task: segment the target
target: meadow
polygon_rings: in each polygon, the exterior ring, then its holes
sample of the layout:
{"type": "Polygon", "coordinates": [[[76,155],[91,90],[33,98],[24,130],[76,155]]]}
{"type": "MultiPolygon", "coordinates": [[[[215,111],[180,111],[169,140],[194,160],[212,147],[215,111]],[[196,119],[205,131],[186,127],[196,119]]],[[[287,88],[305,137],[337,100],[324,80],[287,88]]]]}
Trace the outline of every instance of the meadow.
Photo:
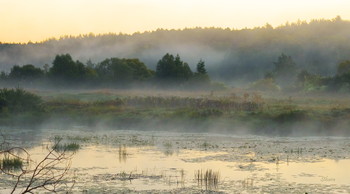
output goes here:
{"type": "Polygon", "coordinates": [[[350,133],[347,128],[350,116],[350,101],[347,94],[332,95],[325,93],[321,94],[313,93],[298,94],[292,93],[288,94],[280,93],[273,94],[246,90],[204,91],[181,91],[143,90],[83,90],[79,91],[73,90],[57,91],[31,90],[29,91],[40,99],[35,106],[15,112],[7,111],[6,107],[2,108],[0,124],[7,127],[23,126],[37,128],[45,126],[67,127],[77,125],[95,128],[152,130],[162,130],[198,132],[219,132],[285,136],[290,135],[349,135],[350,133]]]}

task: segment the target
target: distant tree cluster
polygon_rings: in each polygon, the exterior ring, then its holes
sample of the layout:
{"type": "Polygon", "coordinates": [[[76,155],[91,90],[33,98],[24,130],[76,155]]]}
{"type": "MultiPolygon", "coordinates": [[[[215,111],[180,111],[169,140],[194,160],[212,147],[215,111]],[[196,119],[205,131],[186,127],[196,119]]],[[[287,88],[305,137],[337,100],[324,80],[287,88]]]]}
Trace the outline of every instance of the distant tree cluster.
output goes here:
{"type": "Polygon", "coordinates": [[[197,65],[197,70],[196,72],[192,72],[192,71],[187,63],[182,61],[179,55],[174,56],[170,54],[167,53],[158,63],[156,69],[156,79],[164,81],[170,83],[180,83],[189,82],[187,81],[195,82],[198,84],[208,84],[210,81],[209,77],[205,68],[205,64],[204,61],[200,60],[197,65]]]}
{"type": "Polygon", "coordinates": [[[27,81],[38,79],[43,77],[44,75],[44,71],[41,69],[34,66],[30,64],[19,67],[21,66],[14,66],[11,71],[9,75],[10,78],[27,81]]]}
{"type": "Polygon", "coordinates": [[[204,61],[200,60],[197,66],[197,72],[193,72],[187,63],[182,61],[179,55],[174,56],[168,53],[159,60],[156,71],[151,70],[142,62],[138,59],[112,58],[108,58],[96,64],[92,63],[90,59],[86,64],[79,61],[74,61],[70,54],[56,55],[51,67],[47,64],[41,69],[32,65],[14,66],[8,74],[1,72],[0,76],[0,80],[15,83],[19,85],[22,84],[26,85],[30,84],[47,83],[57,86],[78,86],[82,85],[97,86],[114,86],[118,87],[136,83],[144,83],[167,86],[179,86],[195,84],[203,86],[209,86],[210,80],[206,70],[204,61]]]}
{"type": "Polygon", "coordinates": [[[57,55],[53,61],[53,65],[49,70],[48,75],[50,79],[57,80],[64,82],[73,82],[86,81],[92,78],[96,75],[94,70],[93,69],[86,66],[81,62],[79,61],[74,61],[70,55],[68,54],[64,54],[66,55],[57,55]]]}
{"type": "Polygon", "coordinates": [[[271,72],[267,72],[265,75],[265,79],[267,79],[271,78],[276,81],[277,84],[284,87],[290,85],[290,84],[295,82],[297,73],[298,73],[298,69],[296,64],[292,58],[291,56],[287,56],[286,54],[282,53],[278,58],[277,62],[273,62],[274,66],[274,68],[271,72]]]}
{"type": "Polygon", "coordinates": [[[129,59],[109,58],[111,59],[106,59],[100,63],[95,66],[95,68],[94,68],[99,79],[104,82],[121,83],[127,83],[133,81],[146,81],[150,79],[154,74],[154,72],[146,67],[146,65],[137,59],[129,59]]]}
{"type": "Polygon", "coordinates": [[[281,90],[279,89],[298,91],[302,90],[305,91],[333,91],[350,92],[350,61],[348,60],[342,62],[338,64],[337,69],[337,73],[333,76],[323,76],[319,74],[314,73],[310,73],[310,72],[297,66],[292,57],[282,53],[274,63],[274,69],[271,71],[265,73],[265,78],[262,80],[258,80],[251,85],[251,89],[273,90],[281,90]]]}

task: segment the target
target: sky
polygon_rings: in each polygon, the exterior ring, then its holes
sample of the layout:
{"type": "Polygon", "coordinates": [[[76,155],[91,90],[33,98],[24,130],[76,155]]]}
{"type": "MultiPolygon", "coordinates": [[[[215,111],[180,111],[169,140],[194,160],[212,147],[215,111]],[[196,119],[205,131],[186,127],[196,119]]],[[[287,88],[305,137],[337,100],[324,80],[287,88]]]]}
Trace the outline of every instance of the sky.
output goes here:
{"type": "Polygon", "coordinates": [[[299,19],[309,21],[312,19],[319,19],[323,18],[328,19],[334,18],[339,15],[343,19],[350,20],[350,0],[0,0],[0,42],[31,42],[41,41],[49,38],[67,35],[74,35],[94,33],[94,34],[113,33],[130,33],[155,30],[159,28],[168,29],[179,29],[195,27],[218,27],[239,29],[259,26],[263,26],[267,23],[276,26],[290,22],[294,22],[299,19]]]}

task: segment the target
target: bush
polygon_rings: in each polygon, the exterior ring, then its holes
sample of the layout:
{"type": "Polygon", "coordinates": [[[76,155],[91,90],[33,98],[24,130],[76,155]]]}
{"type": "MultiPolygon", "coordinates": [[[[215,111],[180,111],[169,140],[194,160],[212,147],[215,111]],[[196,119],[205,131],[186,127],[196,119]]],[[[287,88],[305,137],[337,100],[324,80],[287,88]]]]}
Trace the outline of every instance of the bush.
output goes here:
{"type": "Polygon", "coordinates": [[[41,111],[42,109],[42,99],[38,96],[36,95],[21,89],[9,89],[3,88],[5,89],[0,89],[0,112],[7,111],[11,113],[15,113],[33,111],[41,111]]]}

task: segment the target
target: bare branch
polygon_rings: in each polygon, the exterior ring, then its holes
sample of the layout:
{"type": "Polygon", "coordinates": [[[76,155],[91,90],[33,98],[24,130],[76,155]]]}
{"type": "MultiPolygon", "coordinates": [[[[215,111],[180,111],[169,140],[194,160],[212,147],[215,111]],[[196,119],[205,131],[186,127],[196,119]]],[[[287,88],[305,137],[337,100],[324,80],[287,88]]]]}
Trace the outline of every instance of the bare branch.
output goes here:
{"type": "MultiPolygon", "coordinates": [[[[55,141],[52,147],[47,146],[48,152],[42,160],[36,163],[30,159],[30,154],[25,148],[19,147],[10,147],[10,144],[6,140],[5,136],[1,132],[0,135],[3,139],[0,145],[0,156],[16,158],[22,161],[25,160],[27,161],[26,169],[22,166],[19,167],[19,172],[13,171],[10,169],[6,169],[0,164],[0,171],[4,174],[12,177],[16,180],[13,187],[11,193],[18,193],[19,187],[24,188],[20,193],[34,193],[35,190],[42,189],[53,193],[57,193],[59,189],[64,186],[68,188],[68,186],[65,182],[65,178],[70,168],[71,164],[71,158],[74,153],[68,155],[66,151],[59,152],[54,149],[60,141],[55,141]],[[35,164],[33,169],[30,169],[29,163],[35,164]],[[26,157],[23,157],[23,152],[26,157]],[[61,164],[64,167],[60,167],[61,164]],[[19,153],[22,152],[22,155],[19,153]]],[[[75,183],[73,180],[73,185],[68,189],[71,190],[75,183]]]]}

